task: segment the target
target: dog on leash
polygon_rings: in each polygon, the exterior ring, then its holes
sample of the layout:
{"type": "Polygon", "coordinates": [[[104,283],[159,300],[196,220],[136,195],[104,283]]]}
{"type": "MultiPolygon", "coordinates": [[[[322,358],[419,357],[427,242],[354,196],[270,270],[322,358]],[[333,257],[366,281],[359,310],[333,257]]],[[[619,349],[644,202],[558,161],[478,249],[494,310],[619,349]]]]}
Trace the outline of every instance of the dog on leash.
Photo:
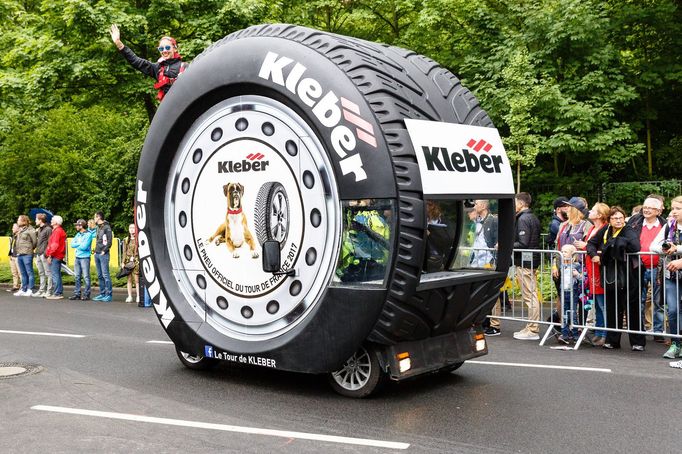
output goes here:
{"type": "Polygon", "coordinates": [[[254,239],[248,227],[247,218],[242,209],[242,202],[244,191],[243,185],[239,183],[228,183],[222,187],[227,200],[227,212],[225,218],[225,222],[220,225],[215,232],[209,239],[209,242],[214,242],[218,245],[224,242],[234,258],[239,258],[239,253],[238,249],[246,242],[250,247],[252,259],[259,257],[254,239]]]}

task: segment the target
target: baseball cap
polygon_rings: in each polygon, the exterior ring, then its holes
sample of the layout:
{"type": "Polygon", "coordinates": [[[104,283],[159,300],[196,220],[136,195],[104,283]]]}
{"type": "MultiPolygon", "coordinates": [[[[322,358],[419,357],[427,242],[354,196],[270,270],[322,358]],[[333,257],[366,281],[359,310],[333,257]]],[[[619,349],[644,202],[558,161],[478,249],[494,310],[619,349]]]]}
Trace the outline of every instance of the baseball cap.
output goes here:
{"type": "Polygon", "coordinates": [[[87,226],[87,222],[83,219],[78,219],[74,224],[74,225],[83,227],[84,228],[88,227],[87,226]]]}
{"type": "Polygon", "coordinates": [[[589,215],[589,211],[586,206],[585,203],[582,198],[578,197],[572,197],[571,199],[564,203],[565,205],[573,207],[579,210],[584,216],[588,216],[589,215]]]}
{"type": "Polygon", "coordinates": [[[559,196],[561,197],[556,198],[553,203],[553,206],[555,209],[563,206],[568,202],[568,198],[563,196],[559,196]]]}

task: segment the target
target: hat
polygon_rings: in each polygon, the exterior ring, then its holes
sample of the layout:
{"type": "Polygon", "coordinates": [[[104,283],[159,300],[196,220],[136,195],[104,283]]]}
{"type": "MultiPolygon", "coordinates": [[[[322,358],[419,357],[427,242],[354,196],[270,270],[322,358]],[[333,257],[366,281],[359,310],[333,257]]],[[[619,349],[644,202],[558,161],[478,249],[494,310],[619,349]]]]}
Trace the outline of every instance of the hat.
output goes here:
{"type": "Polygon", "coordinates": [[[567,206],[570,206],[575,208],[578,210],[586,217],[590,214],[583,199],[579,197],[573,197],[568,201],[563,203],[567,206]]]}
{"type": "Polygon", "coordinates": [[[78,219],[74,225],[76,226],[80,226],[84,228],[88,227],[87,226],[87,222],[83,219],[78,219]]]}
{"type": "Polygon", "coordinates": [[[563,206],[568,202],[568,198],[567,198],[563,196],[556,198],[553,203],[553,206],[555,209],[563,206]]]}

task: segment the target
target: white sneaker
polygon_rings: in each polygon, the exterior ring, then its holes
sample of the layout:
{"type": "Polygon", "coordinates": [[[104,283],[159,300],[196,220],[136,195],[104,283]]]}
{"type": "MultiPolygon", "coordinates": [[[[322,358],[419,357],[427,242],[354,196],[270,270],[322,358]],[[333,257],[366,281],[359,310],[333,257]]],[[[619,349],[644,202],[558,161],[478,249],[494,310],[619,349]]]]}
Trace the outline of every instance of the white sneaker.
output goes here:
{"type": "Polygon", "coordinates": [[[31,295],[32,297],[41,298],[45,295],[45,293],[40,291],[35,293],[34,293],[31,295]]]}
{"type": "Polygon", "coordinates": [[[125,301],[127,303],[131,303],[133,302],[133,298],[132,296],[128,296],[125,301]]]}
{"type": "Polygon", "coordinates": [[[524,340],[539,340],[540,336],[536,333],[530,332],[532,331],[522,330],[523,331],[516,332],[512,335],[515,339],[524,340]]]}
{"type": "Polygon", "coordinates": [[[25,294],[25,292],[21,290],[20,290],[16,292],[12,295],[15,296],[24,296],[25,294]]]}
{"type": "Polygon", "coordinates": [[[27,289],[27,291],[22,295],[20,296],[30,297],[34,294],[33,293],[31,289],[27,289]]]}
{"type": "Polygon", "coordinates": [[[671,362],[669,363],[670,367],[675,368],[682,369],[682,361],[677,361],[675,362],[671,362]]]}

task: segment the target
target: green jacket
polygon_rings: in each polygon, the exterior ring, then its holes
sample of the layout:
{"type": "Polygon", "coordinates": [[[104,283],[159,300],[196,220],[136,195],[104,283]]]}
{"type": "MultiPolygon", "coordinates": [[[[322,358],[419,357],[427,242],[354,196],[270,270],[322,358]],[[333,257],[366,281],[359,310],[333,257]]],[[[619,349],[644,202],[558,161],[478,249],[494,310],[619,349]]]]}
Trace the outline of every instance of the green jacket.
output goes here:
{"type": "Polygon", "coordinates": [[[17,234],[17,238],[14,247],[14,252],[18,255],[32,255],[37,244],[37,235],[35,230],[32,226],[28,225],[20,230],[17,234]]]}

